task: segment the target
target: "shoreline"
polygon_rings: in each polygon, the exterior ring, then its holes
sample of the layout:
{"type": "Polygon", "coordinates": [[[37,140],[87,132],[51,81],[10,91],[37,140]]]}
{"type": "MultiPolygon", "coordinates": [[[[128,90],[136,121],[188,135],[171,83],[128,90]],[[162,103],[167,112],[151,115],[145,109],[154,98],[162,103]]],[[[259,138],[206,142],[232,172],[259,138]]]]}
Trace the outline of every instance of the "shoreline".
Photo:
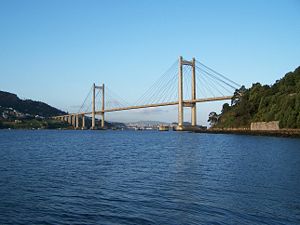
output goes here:
{"type": "MultiPolygon", "coordinates": [[[[187,132],[199,133],[218,134],[229,134],[242,135],[263,136],[281,137],[300,138],[300,129],[290,129],[270,130],[252,130],[244,128],[238,129],[239,128],[229,129],[218,129],[214,128],[216,129],[212,129],[202,130],[204,129],[198,130],[184,130],[187,132]]],[[[26,130],[30,131],[49,130],[55,130],[64,131],[71,130],[78,131],[91,130],[89,129],[84,129],[60,128],[52,128],[54,129],[48,128],[42,128],[38,129],[34,128],[2,128],[1,130],[26,130]]],[[[114,130],[112,129],[107,129],[110,130],[114,130]]],[[[177,132],[181,132],[183,131],[179,131],[177,132]]]]}
{"type": "Polygon", "coordinates": [[[300,129],[290,129],[270,130],[260,130],[240,129],[209,129],[207,130],[198,130],[193,132],[198,133],[202,133],[221,134],[230,134],[243,135],[262,136],[284,137],[287,137],[300,138],[300,129]]]}

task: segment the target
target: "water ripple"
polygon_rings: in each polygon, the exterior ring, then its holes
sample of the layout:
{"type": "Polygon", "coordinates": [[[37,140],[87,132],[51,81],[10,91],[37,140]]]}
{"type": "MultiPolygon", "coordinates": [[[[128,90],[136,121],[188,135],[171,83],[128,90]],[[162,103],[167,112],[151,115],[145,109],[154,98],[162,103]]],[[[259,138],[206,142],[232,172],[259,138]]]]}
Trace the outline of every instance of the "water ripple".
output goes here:
{"type": "Polygon", "coordinates": [[[167,132],[138,132],[126,131],[122,132],[72,131],[0,131],[0,224],[205,224],[300,224],[300,139],[294,139],[229,135],[219,135],[167,132]]]}

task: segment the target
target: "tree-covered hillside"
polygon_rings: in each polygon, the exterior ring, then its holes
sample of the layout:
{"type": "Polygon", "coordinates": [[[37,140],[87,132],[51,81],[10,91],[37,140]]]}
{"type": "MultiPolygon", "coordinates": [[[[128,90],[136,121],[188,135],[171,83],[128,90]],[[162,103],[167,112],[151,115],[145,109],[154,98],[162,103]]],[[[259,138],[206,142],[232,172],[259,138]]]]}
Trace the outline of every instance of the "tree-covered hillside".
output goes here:
{"type": "Polygon", "coordinates": [[[280,121],[280,128],[300,128],[300,66],[293,72],[287,73],[282,79],[278,80],[271,86],[258,83],[253,84],[251,88],[247,89],[243,87],[235,92],[230,105],[227,103],[224,104],[220,116],[213,112],[209,116],[209,120],[214,127],[219,128],[229,128],[233,127],[235,128],[250,127],[251,122],[257,122],[280,121]]]}
{"type": "Polygon", "coordinates": [[[45,103],[37,101],[29,100],[22,100],[19,98],[14,94],[8,92],[0,91],[0,106],[3,107],[8,108],[12,108],[18,111],[19,112],[26,114],[43,116],[44,117],[49,117],[57,115],[62,115],[66,113],[53,107],[45,103]]]}

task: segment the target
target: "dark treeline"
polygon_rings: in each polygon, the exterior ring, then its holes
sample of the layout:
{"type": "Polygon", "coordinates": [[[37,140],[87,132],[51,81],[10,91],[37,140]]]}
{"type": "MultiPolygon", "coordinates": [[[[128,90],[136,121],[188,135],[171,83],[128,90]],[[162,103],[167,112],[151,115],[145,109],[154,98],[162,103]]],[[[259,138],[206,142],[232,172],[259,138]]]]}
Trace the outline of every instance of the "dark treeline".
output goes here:
{"type": "Polygon", "coordinates": [[[238,90],[236,90],[233,97],[230,105],[227,103],[224,104],[220,115],[214,112],[210,113],[208,121],[215,127],[222,128],[236,128],[249,127],[252,122],[259,122],[280,121],[280,128],[300,128],[300,66],[293,72],[287,73],[282,79],[278,80],[271,86],[258,83],[253,84],[251,88],[247,89],[243,86],[238,90]]]}

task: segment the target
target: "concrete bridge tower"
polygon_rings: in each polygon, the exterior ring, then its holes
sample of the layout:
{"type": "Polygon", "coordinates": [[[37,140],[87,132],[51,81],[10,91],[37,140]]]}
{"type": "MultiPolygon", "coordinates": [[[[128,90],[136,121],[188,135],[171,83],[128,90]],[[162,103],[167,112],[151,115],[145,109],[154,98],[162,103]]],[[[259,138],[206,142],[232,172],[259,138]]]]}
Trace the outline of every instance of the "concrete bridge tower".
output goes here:
{"type": "Polygon", "coordinates": [[[93,87],[92,105],[92,125],[91,129],[96,129],[95,119],[96,113],[96,89],[98,89],[102,91],[102,96],[101,103],[102,101],[101,110],[101,122],[100,127],[103,128],[104,128],[105,125],[104,120],[105,101],[105,87],[103,83],[102,86],[96,86],[94,82],[93,87]]]}
{"type": "Polygon", "coordinates": [[[193,127],[197,126],[196,118],[197,114],[196,107],[196,77],[195,62],[195,58],[192,59],[192,61],[188,61],[183,59],[181,55],[179,58],[178,83],[178,123],[177,130],[184,130],[183,121],[184,123],[184,107],[191,107],[191,123],[193,127]],[[183,66],[191,66],[192,68],[192,77],[191,82],[192,80],[191,89],[192,91],[191,95],[192,99],[188,101],[184,101],[183,96],[183,78],[184,74],[183,73],[183,66]]]}

